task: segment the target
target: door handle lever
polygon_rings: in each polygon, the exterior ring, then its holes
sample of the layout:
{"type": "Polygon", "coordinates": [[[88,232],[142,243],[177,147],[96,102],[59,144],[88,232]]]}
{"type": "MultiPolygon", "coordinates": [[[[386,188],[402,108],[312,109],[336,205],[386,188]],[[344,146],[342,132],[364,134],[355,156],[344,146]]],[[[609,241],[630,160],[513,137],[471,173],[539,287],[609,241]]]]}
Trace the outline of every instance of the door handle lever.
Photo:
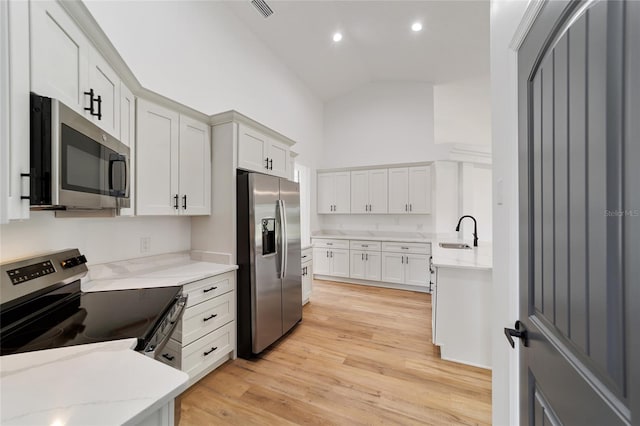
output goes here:
{"type": "Polygon", "coordinates": [[[504,333],[506,337],[512,348],[515,348],[515,343],[512,337],[518,338],[522,340],[525,347],[529,347],[528,337],[528,333],[523,324],[519,320],[515,322],[515,329],[508,328],[504,328],[504,333]]]}

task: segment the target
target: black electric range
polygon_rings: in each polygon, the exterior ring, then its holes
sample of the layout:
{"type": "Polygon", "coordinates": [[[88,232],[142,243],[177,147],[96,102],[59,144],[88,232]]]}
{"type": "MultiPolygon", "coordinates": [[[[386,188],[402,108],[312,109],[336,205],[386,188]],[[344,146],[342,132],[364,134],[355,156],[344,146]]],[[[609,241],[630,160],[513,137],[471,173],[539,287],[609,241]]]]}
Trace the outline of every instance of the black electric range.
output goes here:
{"type": "Polygon", "coordinates": [[[45,349],[130,338],[139,339],[135,349],[152,357],[160,351],[172,333],[187,302],[180,286],[94,292],[81,292],[80,279],[87,273],[86,258],[73,249],[1,265],[0,322],[0,355],[5,355],[45,349]]]}

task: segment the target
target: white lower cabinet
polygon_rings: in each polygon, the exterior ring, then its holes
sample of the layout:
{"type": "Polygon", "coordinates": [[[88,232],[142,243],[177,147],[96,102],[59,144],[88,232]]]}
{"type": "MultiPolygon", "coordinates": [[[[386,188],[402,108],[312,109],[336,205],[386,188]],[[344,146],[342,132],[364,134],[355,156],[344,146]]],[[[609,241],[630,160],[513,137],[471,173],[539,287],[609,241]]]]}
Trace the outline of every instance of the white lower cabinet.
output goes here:
{"type": "Polygon", "coordinates": [[[415,242],[391,242],[360,240],[350,240],[323,238],[313,238],[314,274],[339,278],[344,277],[353,280],[373,281],[404,286],[400,287],[391,285],[392,288],[420,287],[419,292],[429,288],[429,259],[431,251],[431,243],[415,242]]]}
{"type": "Polygon", "coordinates": [[[313,251],[310,247],[306,249],[301,252],[302,278],[302,303],[303,305],[309,302],[312,290],[313,272],[313,251]]]}
{"type": "Polygon", "coordinates": [[[356,250],[351,250],[350,267],[350,278],[371,280],[372,281],[381,281],[381,256],[380,252],[356,250]]]}
{"type": "Polygon", "coordinates": [[[414,286],[428,287],[429,283],[429,264],[430,244],[426,243],[383,243],[382,248],[382,279],[383,281],[414,286]]]}
{"type": "Polygon", "coordinates": [[[234,357],[236,346],[236,309],[235,272],[230,272],[194,282],[184,285],[183,292],[188,295],[187,307],[171,338],[161,353],[160,360],[167,364],[183,371],[189,375],[191,385],[202,377],[215,369],[225,361],[234,357]]]}

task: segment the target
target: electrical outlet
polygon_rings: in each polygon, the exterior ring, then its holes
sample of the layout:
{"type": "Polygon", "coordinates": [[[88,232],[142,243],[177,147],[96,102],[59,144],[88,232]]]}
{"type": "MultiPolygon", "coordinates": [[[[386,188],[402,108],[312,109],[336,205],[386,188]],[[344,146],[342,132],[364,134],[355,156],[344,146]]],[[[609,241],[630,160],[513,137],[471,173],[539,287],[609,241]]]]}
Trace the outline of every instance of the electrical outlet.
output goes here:
{"type": "Polygon", "coordinates": [[[146,253],[150,252],[151,237],[141,237],[140,240],[140,253],[146,253]]]}

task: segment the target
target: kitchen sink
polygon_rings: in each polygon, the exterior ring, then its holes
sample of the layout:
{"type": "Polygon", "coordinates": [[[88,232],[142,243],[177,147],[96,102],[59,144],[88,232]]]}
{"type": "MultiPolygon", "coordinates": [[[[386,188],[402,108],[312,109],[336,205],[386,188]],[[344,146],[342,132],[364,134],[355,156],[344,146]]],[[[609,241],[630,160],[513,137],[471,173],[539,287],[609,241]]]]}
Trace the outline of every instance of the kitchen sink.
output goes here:
{"type": "Polygon", "coordinates": [[[442,242],[438,244],[440,247],[450,249],[471,249],[472,247],[465,243],[450,243],[442,242]]]}

